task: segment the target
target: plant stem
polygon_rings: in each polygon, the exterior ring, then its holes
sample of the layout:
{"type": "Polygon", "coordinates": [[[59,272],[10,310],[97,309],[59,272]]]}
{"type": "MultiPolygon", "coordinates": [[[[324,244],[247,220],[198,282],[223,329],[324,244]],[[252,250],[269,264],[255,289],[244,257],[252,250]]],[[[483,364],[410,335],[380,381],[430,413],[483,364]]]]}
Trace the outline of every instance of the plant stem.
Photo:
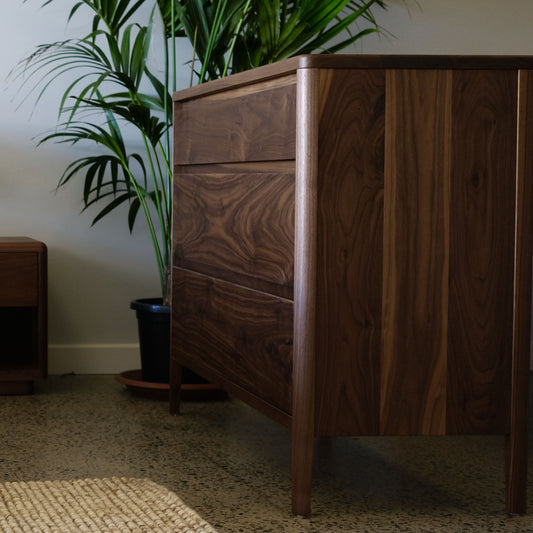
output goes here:
{"type": "Polygon", "coordinates": [[[227,74],[229,65],[234,52],[236,41],[240,33],[240,31],[246,15],[249,9],[251,4],[251,0],[248,0],[244,8],[240,19],[237,26],[233,39],[232,39],[226,62],[223,70],[222,77],[225,77],[227,74]]]}

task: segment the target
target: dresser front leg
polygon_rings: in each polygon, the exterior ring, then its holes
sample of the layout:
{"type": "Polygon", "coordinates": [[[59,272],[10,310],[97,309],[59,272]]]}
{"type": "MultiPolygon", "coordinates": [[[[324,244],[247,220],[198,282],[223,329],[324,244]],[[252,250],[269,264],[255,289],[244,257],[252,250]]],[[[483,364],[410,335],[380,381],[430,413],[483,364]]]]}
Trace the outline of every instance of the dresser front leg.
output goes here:
{"type": "Polygon", "coordinates": [[[311,513],[311,495],[313,454],[314,438],[312,428],[301,428],[298,432],[293,430],[292,438],[292,514],[308,517],[311,513]],[[311,429],[311,432],[307,431],[311,429]]]}

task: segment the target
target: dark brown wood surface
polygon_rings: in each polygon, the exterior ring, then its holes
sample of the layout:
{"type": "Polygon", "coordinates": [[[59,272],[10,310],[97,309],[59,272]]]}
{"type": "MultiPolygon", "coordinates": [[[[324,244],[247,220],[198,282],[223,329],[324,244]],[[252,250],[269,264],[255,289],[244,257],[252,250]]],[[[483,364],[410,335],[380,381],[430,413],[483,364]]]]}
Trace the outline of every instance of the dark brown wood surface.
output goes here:
{"type": "Polygon", "coordinates": [[[303,69],[340,69],[363,70],[376,69],[380,70],[391,69],[416,69],[473,70],[482,69],[491,70],[495,69],[499,70],[506,69],[514,71],[521,69],[533,69],[533,56],[512,55],[405,55],[325,54],[313,54],[298,56],[219,79],[182,90],[173,95],[174,102],[185,101],[220,93],[226,90],[230,94],[245,87],[249,87],[290,76],[303,69]]]}
{"type": "MultiPolygon", "coordinates": [[[[333,55],[323,54],[310,54],[292,58],[298,61],[298,68],[305,68],[365,70],[370,69],[391,70],[456,70],[500,70],[504,69],[516,72],[519,68],[528,69],[533,69],[533,56],[529,55],[436,55],[414,54],[410,55],[392,54],[387,55],[371,54],[337,54],[333,55]]],[[[277,68],[281,69],[284,65],[280,64],[277,68]]]]}
{"type": "Polygon", "coordinates": [[[317,434],[373,435],[379,433],[381,328],[383,212],[383,179],[385,100],[385,71],[322,70],[322,90],[319,95],[320,121],[318,142],[319,146],[317,286],[317,366],[316,379],[317,401],[317,434]]]}
{"type": "Polygon", "coordinates": [[[454,72],[453,95],[453,147],[451,201],[451,239],[447,425],[448,433],[504,433],[508,431],[511,358],[512,350],[513,284],[516,153],[517,77],[515,72],[481,71],[454,72]]]}
{"type": "Polygon", "coordinates": [[[0,321],[2,326],[0,348],[0,394],[27,394],[33,392],[33,381],[44,379],[47,373],[47,249],[44,243],[25,237],[0,237],[0,321]]]}
{"type": "Polygon", "coordinates": [[[448,237],[450,125],[451,115],[450,101],[451,77],[447,71],[394,70],[387,73],[387,117],[385,155],[383,303],[383,350],[381,374],[381,434],[445,434],[448,279],[448,237]]]}
{"type": "Polygon", "coordinates": [[[0,236],[0,246],[3,252],[43,252],[46,248],[46,244],[31,238],[23,236],[0,236]]]}
{"type": "Polygon", "coordinates": [[[296,97],[295,78],[291,77],[286,84],[269,89],[269,85],[259,87],[253,91],[225,99],[216,97],[206,98],[199,101],[184,102],[179,104],[179,117],[174,130],[174,144],[175,164],[202,164],[241,161],[293,160],[295,156],[295,113],[296,97]]]}
{"type": "Polygon", "coordinates": [[[175,182],[173,230],[177,244],[173,250],[174,265],[291,299],[293,298],[294,214],[294,174],[278,173],[235,173],[231,174],[209,173],[181,174],[175,182]]]}
{"type": "Polygon", "coordinates": [[[36,306],[38,302],[38,257],[36,253],[24,252],[6,253],[0,251],[0,306],[4,307],[13,306],[36,306]]]}
{"type": "Polygon", "coordinates": [[[192,370],[198,370],[197,364],[210,368],[213,374],[222,374],[229,380],[239,383],[241,387],[286,412],[291,413],[292,388],[290,384],[292,373],[292,340],[293,306],[292,302],[198,274],[173,268],[173,290],[176,295],[173,301],[172,316],[174,346],[173,356],[192,370]]]}
{"type": "Polygon", "coordinates": [[[531,127],[533,120],[533,73],[529,71],[520,71],[518,75],[518,103],[516,195],[516,212],[514,276],[515,274],[513,312],[513,347],[511,377],[509,432],[506,436],[506,458],[507,510],[512,513],[523,514],[527,511],[528,461],[528,420],[531,326],[531,288],[533,224],[533,212],[531,208],[533,201],[533,131],[531,127]]]}
{"type": "Polygon", "coordinates": [[[176,123],[183,124],[176,146],[176,194],[174,239],[174,268],[173,368],[183,364],[227,385],[235,394],[275,419],[292,424],[293,512],[310,513],[313,435],[503,434],[507,436],[508,510],[525,511],[527,389],[531,292],[531,214],[533,138],[527,133],[533,120],[530,73],[518,73],[517,67],[533,66],[532,57],[304,57],[178,93],[175,97],[176,123]]]}
{"type": "Polygon", "coordinates": [[[292,510],[294,514],[309,516],[311,509],[311,487],[315,425],[316,342],[319,335],[316,322],[317,310],[317,255],[318,159],[319,95],[322,91],[320,71],[307,70],[298,77],[297,136],[295,223],[295,260],[294,343],[292,385],[293,390],[291,460],[292,510]]]}

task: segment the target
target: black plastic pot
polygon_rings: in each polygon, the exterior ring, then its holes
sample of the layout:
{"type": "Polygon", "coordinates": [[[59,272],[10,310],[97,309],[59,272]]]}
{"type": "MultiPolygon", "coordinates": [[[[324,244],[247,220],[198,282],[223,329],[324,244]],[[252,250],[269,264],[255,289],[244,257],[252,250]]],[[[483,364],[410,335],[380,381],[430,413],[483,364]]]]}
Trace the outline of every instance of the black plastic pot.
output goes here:
{"type": "MultiPolygon", "coordinates": [[[[144,382],[159,383],[169,383],[170,349],[170,306],[163,305],[161,297],[132,300],[130,307],[135,310],[138,324],[139,342],[140,346],[142,378],[144,382]]],[[[182,368],[182,384],[204,384],[209,382],[187,368],[182,368]]]]}
{"type": "Polygon", "coordinates": [[[148,298],[131,301],[131,309],[135,309],[138,325],[139,341],[140,347],[142,375],[143,381],[157,383],[169,383],[170,343],[170,306],[162,304],[162,298],[148,298]]]}

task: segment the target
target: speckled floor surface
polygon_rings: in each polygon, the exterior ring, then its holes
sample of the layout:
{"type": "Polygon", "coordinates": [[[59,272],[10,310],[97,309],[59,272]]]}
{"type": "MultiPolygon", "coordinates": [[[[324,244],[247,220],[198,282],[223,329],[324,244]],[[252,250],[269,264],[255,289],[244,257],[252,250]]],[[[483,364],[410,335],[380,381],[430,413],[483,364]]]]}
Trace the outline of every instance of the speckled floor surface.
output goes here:
{"type": "Polygon", "coordinates": [[[117,476],[146,477],[173,490],[221,533],[430,532],[533,532],[533,448],[530,454],[529,483],[529,515],[510,518],[505,512],[503,467],[504,461],[503,437],[334,438],[317,440],[313,493],[313,516],[308,520],[290,514],[290,436],[288,431],[236,400],[185,404],[179,417],[168,414],[168,403],[134,397],[110,376],[52,376],[44,384],[38,384],[34,396],[0,396],[0,479],[25,481],[117,476]]]}

